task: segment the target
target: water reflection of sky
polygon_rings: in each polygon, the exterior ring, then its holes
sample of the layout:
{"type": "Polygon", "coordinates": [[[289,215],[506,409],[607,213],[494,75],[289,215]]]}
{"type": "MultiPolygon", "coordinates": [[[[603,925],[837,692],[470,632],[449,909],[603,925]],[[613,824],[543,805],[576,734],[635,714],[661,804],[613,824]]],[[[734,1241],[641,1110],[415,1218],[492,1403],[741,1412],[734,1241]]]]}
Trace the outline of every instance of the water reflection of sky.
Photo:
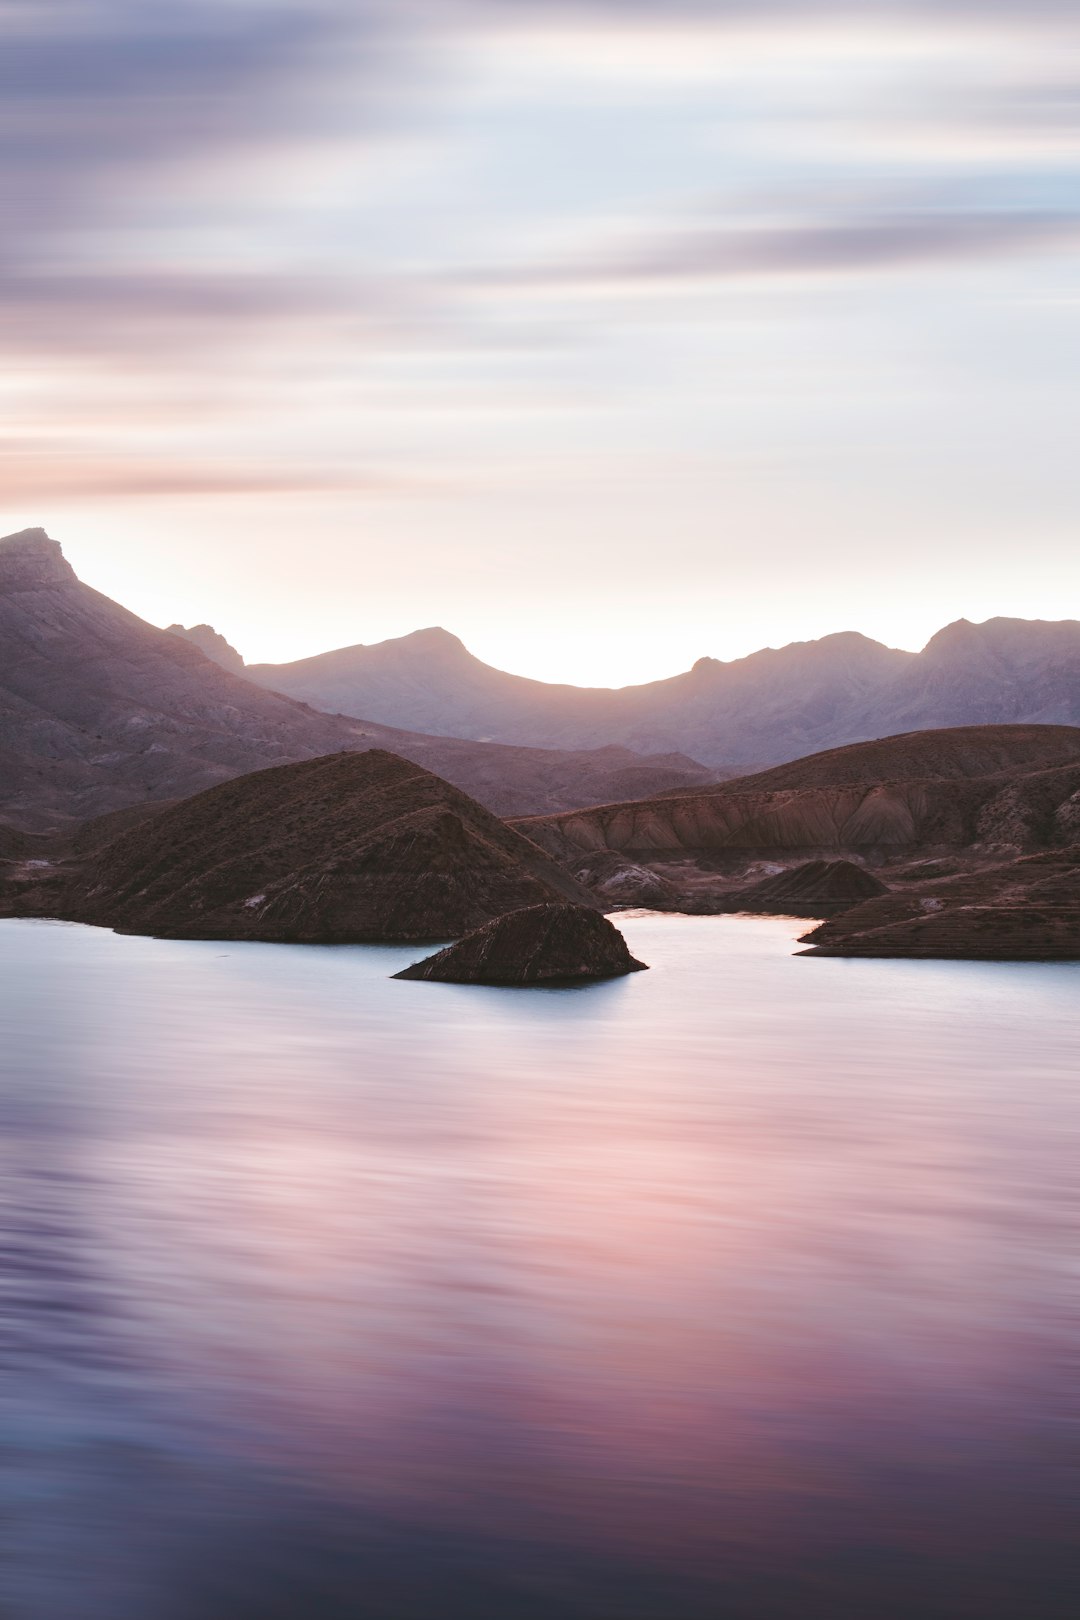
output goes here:
{"type": "Polygon", "coordinates": [[[391,982],[409,952],[158,943],[55,925],[0,923],[4,1244],[1,1292],[7,1461],[0,1468],[9,1607],[18,1620],[194,1620],[194,1616],[569,1617],[1037,1617],[1069,1614],[1067,1465],[1069,1200],[1076,1146],[1074,967],[805,961],[789,955],[797,924],[638,917],[625,928],[652,972],[580,992],[506,992],[391,982]]]}

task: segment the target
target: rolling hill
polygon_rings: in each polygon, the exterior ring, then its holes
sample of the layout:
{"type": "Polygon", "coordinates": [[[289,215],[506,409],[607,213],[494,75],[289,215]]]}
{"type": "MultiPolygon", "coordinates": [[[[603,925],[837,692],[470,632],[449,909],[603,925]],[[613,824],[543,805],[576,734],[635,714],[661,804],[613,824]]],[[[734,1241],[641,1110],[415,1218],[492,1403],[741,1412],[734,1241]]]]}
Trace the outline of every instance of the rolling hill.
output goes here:
{"type": "Polygon", "coordinates": [[[427,770],[380,749],[358,753],[342,753],[248,774],[165,808],[91,853],[72,881],[51,885],[49,901],[62,916],[128,932],[170,937],[334,943],[370,941],[425,941],[452,938],[518,907],[566,901],[595,908],[597,902],[543,852],[469,797],[427,770]]]}

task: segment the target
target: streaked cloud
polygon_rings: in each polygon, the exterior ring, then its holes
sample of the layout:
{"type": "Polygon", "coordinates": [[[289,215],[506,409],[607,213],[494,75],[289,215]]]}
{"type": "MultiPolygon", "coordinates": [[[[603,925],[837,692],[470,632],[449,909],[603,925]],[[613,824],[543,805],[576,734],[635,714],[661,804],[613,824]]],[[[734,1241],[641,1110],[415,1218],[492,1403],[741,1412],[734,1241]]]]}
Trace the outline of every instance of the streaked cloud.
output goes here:
{"type": "Polygon", "coordinates": [[[1073,214],[947,212],[886,215],[845,220],[711,229],[664,237],[621,253],[597,254],[593,259],[477,272],[462,278],[462,285],[481,291],[504,289],[543,292],[619,292],[643,285],[733,278],[811,276],[883,272],[964,261],[1031,248],[1073,242],[1080,238],[1080,208],[1073,214]]]}
{"type": "MultiPolygon", "coordinates": [[[[335,527],[311,543],[333,550],[339,528],[361,529],[368,500],[401,501],[400,529],[380,564],[389,583],[415,544],[435,587],[484,531],[484,591],[507,588],[506,537],[547,523],[567,544],[566,566],[602,577],[627,530],[676,506],[682,566],[709,556],[720,510],[766,554],[796,499],[834,539],[830,565],[843,572],[873,492],[850,488],[853,443],[897,512],[911,496],[929,422],[951,436],[964,490],[992,527],[1029,510],[1003,486],[1031,466],[1055,499],[1054,534],[1064,529],[1065,447],[1038,420],[1063,421],[1075,301],[1069,265],[1080,221],[1080,15],[1068,0],[411,0],[0,0],[0,131],[5,229],[0,239],[0,500],[10,512],[0,532],[49,518],[48,501],[150,505],[183,495],[265,515],[280,495],[327,496],[335,527]],[[426,501],[434,484],[444,505],[437,526],[426,501]]],[[[930,496],[910,521],[931,527],[930,496]]]]}
{"type": "Polygon", "coordinates": [[[394,489],[385,477],[365,478],[357,469],[286,467],[277,472],[263,459],[245,465],[232,458],[218,467],[205,455],[190,463],[185,459],[93,451],[80,452],[51,443],[34,452],[19,444],[0,456],[0,503],[16,506],[30,503],[42,509],[61,504],[112,497],[265,496],[311,493],[386,494],[394,489]]]}

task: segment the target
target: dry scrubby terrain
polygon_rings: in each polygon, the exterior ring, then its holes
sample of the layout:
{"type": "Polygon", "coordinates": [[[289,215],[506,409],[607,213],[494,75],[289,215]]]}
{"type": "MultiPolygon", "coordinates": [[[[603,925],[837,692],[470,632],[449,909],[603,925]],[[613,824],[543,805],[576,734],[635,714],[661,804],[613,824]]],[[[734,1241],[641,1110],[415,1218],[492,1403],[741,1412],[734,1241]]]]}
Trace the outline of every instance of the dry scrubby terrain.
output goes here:
{"type": "Polygon", "coordinates": [[[1080,727],[999,726],[904,735],[834,751],[770,771],[688,793],[669,794],[514,822],[528,836],[563,860],[602,849],[639,853],[739,851],[816,853],[914,850],[926,846],[965,849],[978,844],[1030,848],[1080,839],[1080,727]]]}
{"type": "Polygon", "coordinates": [[[673,795],[515,823],[610,903],[641,904],[703,912],[743,910],[832,918],[807,941],[816,954],[1056,959],[1080,957],[1080,730],[1067,727],[1001,726],[905,735],[834,751],[690,795],[673,795]]]}
{"type": "Polygon", "coordinates": [[[797,770],[785,768],[793,785],[775,788],[736,783],[697,795],[693,805],[675,797],[506,824],[446,782],[407,761],[380,751],[335,755],[246,776],[150,814],[145,806],[96,818],[63,843],[10,832],[0,848],[0,909],[13,914],[63,916],[137,932],[207,937],[320,941],[450,939],[520,906],[568,902],[606,911],[629,905],[711,913],[742,910],[833,919],[807,940],[821,954],[1062,958],[1080,956],[1080,763],[1030,768],[1074,746],[1059,729],[988,728],[988,734],[919,739],[923,757],[972,770],[1015,752],[1024,764],[989,776],[905,777],[910,739],[896,739],[899,771],[894,782],[828,785],[828,776],[881,768],[883,745],[805,763],[805,774],[822,785],[800,788],[797,770]],[[577,837],[659,827],[668,840],[628,852],[605,845],[585,848],[566,832],[568,822],[577,837]],[[854,824],[861,841],[843,845],[854,824]]]}
{"type": "Polygon", "coordinates": [[[357,754],[344,753],[247,775],[165,809],[89,853],[80,865],[39,887],[40,907],[72,919],[157,936],[311,942],[422,941],[453,938],[504,912],[541,902],[572,901],[595,909],[597,903],[560,866],[476,802],[422,768],[381,750],[357,754]]]}
{"type": "Polygon", "coordinates": [[[1080,959],[1080,844],[1014,860],[951,877],[933,878],[912,871],[902,876],[903,887],[855,906],[804,936],[814,955],[924,957],[979,959],[1080,959]]]}

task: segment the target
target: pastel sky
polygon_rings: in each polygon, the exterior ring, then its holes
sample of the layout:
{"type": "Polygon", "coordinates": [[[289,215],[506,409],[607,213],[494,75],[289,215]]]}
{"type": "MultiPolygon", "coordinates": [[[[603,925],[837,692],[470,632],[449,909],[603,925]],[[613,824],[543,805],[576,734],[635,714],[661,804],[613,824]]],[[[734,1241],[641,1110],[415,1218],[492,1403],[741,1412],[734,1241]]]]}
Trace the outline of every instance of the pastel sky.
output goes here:
{"type": "Polygon", "coordinates": [[[232,0],[0,0],[0,114],[4,226],[0,239],[0,533],[43,523],[86,579],[157,623],[210,620],[252,660],[279,660],[442,623],[492,664],[545,678],[616,684],[672,673],[693,661],[853,628],[911,648],[957,616],[1080,617],[1080,5],[1064,0],[232,0]]]}

